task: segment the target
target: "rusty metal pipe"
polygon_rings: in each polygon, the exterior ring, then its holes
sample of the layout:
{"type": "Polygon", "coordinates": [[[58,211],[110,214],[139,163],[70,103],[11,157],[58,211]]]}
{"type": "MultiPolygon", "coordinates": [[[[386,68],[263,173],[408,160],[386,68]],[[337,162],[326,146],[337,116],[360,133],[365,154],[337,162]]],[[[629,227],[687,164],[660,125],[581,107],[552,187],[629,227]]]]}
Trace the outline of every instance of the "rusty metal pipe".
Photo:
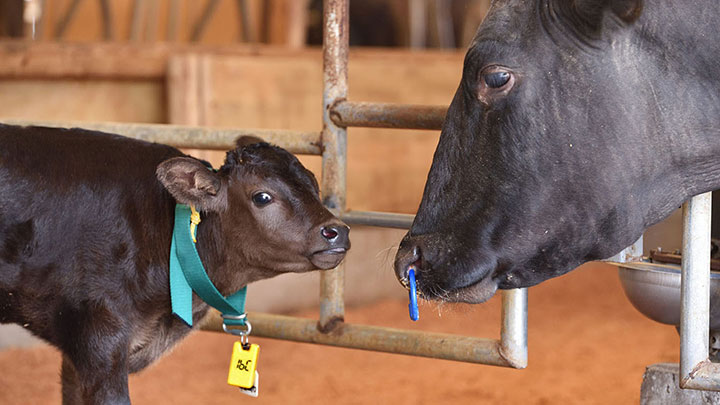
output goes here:
{"type": "Polygon", "coordinates": [[[158,124],[145,124],[102,122],[97,123],[77,121],[36,121],[9,119],[0,119],[2,123],[14,125],[31,125],[66,128],[82,128],[117,134],[137,139],[170,145],[180,148],[188,148],[222,150],[234,149],[235,141],[241,135],[253,135],[284,148],[295,154],[319,155],[321,151],[320,142],[320,133],[283,130],[249,129],[226,129],[158,124]]]}
{"type": "Polygon", "coordinates": [[[603,261],[610,262],[614,264],[619,264],[633,262],[642,260],[643,252],[643,236],[641,235],[633,244],[627,247],[620,252],[613,256],[607,259],[601,260],[603,261]]]}
{"type": "Polygon", "coordinates": [[[691,389],[711,391],[720,391],[720,364],[711,362],[709,358],[697,363],[687,376],[681,376],[680,387],[684,389],[691,389]]]}
{"type": "Polygon", "coordinates": [[[447,111],[448,106],[413,105],[384,103],[354,102],[342,100],[332,106],[330,116],[335,124],[342,127],[370,127],[404,129],[441,130],[447,111]]]}
{"type": "MultiPolygon", "coordinates": [[[[344,0],[324,0],[323,53],[323,79],[322,184],[323,202],[329,208],[341,212],[345,211],[346,188],[347,133],[345,129],[336,125],[330,118],[330,108],[339,101],[347,98],[348,78],[347,64],[349,43],[348,26],[348,2],[344,0]]],[[[320,286],[320,312],[319,321],[320,329],[327,334],[344,322],[344,264],[341,264],[335,269],[321,273],[320,286]]]]}
{"type": "MultiPolygon", "coordinates": [[[[338,324],[332,333],[324,333],[320,331],[317,321],[309,319],[261,313],[249,313],[248,318],[253,327],[253,336],[273,338],[286,340],[392,353],[509,367],[518,366],[508,361],[500,352],[500,343],[496,340],[420,331],[411,331],[366,325],[338,324]]],[[[212,331],[222,331],[222,320],[214,311],[202,329],[212,331]]]]}

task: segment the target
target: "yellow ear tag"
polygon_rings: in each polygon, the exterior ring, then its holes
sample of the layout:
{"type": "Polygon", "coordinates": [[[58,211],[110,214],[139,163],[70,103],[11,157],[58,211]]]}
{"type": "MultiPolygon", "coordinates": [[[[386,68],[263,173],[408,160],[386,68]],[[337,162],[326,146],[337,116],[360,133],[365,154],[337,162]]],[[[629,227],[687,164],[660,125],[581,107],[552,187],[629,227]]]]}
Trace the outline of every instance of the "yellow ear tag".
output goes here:
{"type": "Polygon", "coordinates": [[[247,344],[244,349],[242,342],[235,342],[233,348],[228,377],[227,381],[229,385],[237,386],[246,390],[254,388],[256,381],[256,373],[257,361],[259,353],[259,346],[256,344],[247,344]]]}
{"type": "Polygon", "coordinates": [[[193,242],[197,244],[196,235],[196,230],[197,224],[198,226],[201,221],[201,220],[199,212],[195,209],[194,205],[190,205],[191,213],[191,218],[190,216],[191,221],[190,230],[193,242]]]}

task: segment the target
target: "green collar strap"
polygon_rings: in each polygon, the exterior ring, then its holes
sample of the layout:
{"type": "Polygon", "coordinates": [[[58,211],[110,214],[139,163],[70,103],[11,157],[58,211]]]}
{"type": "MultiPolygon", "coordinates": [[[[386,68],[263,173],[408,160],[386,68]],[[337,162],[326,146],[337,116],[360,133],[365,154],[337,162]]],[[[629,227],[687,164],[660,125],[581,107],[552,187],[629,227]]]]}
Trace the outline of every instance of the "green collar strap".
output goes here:
{"type": "Polygon", "coordinates": [[[193,325],[192,312],[192,296],[193,290],[199,298],[222,313],[224,325],[235,326],[245,326],[245,303],[247,286],[232,295],[225,297],[220,293],[209,278],[198,254],[194,240],[194,227],[199,221],[199,216],[194,209],[182,204],[177,204],[175,210],[175,218],[170,255],[170,289],[172,312],[191,327],[193,325]],[[190,222],[194,211],[195,216],[194,221],[190,222]]]}

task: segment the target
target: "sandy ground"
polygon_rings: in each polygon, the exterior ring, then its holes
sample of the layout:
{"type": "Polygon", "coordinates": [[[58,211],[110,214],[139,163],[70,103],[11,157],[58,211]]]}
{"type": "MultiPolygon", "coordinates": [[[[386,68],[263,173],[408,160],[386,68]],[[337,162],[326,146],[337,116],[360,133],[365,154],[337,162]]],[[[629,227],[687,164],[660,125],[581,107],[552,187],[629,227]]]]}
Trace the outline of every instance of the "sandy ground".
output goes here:
{"type": "MultiPolygon", "coordinates": [[[[679,340],[674,328],[649,321],[632,308],[622,292],[615,268],[604,264],[589,264],[567,275],[531,289],[529,295],[529,367],[521,370],[311,345],[257,338],[251,340],[260,344],[260,397],[255,399],[242,395],[225,383],[233,337],[210,332],[195,333],[170,354],[129,381],[133,404],[375,404],[491,404],[633,404],[639,402],[639,390],[645,366],[657,362],[678,362],[679,340]]],[[[500,299],[496,297],[487,303],[477,306],[422,304],[420,321],[414,324],[408,318],[406,301],[390,300],[347,310],[347,322],[446,332],[493,338],[499,337],[500,299]]],[[[54,349],[43,346],[30,349],[10,349],[0,353],[0,404],[51,404],[60,402],[59,373],[60,357],[54,349]]],[[[315,317],[312,310],[297,315],[315,317]]]]}

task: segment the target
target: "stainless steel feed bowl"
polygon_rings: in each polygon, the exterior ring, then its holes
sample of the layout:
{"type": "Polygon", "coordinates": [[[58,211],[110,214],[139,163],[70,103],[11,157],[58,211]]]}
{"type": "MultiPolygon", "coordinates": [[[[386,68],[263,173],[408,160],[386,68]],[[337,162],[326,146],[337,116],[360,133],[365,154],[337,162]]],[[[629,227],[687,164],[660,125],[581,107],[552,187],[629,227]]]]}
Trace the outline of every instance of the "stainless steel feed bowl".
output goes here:
{"type": "MultiPolygon", "coordinates": [[[[635,308],[647,317],[661,323],[678,326],[680,325],[680,290],[681,278],[679,266],[666,265],[642,262],[635,262],[631,263],[618,263],[620,280],[626,295],[635,308]]],[[[710,330],[716,330],[720,329],[720,283],[720,273],[711,272],[710,299],[710,330]]]]}

